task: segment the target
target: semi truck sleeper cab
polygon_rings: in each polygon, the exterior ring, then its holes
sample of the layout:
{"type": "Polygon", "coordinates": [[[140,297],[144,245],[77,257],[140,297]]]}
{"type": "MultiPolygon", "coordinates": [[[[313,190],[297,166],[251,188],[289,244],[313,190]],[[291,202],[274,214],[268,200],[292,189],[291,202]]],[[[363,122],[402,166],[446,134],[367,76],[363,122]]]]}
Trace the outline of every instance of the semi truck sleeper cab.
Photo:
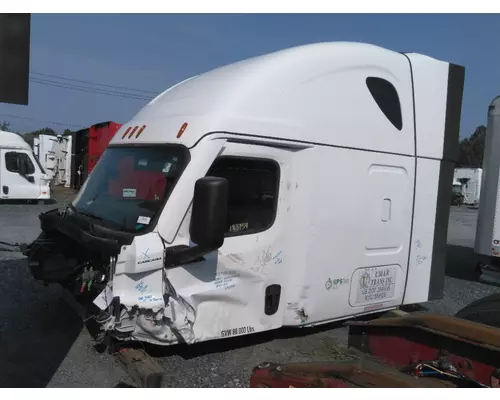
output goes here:
{"type": "Polygon", "coordinates": [[[440,298],[444,282],[444,255],[465,68],[414,53],[398,53],[368,44],[336,42],[301,46],[238,62],[183,81],[155,98],[117,132],[72,204],[40,215],[42,234],[27,250],[31,271],[37,280],[64,285],[94,313],[103,333],[122,340],[138,340],[161,345],[198,342],[265,331],[287,326],[310,326],[440,298]]]}

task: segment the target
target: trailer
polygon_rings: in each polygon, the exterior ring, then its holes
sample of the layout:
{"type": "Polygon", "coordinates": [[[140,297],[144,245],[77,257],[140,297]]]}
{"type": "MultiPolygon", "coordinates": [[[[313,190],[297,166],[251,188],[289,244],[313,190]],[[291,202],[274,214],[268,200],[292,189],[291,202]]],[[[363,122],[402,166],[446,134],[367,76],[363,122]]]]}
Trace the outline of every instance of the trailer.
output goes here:
{"type": "Polygon", "coordinates": [[[478,205],[480,200],[481,187],[482,177],[482,168],[455,168],[454,175],[454,180],[459,182],[461,187],[461,192],[464,196],[464,204],[471,205],[478,205]]]}
{"type": "Polygon", "coordinates": [[[500,186],[499,182],[500,174],[500,95],[490,103],[488,110],[488,115],[483,162],[483,176],[481,190],[481,202],[479,206],[477,228],[476,228],[475,251],[479,258],[477,269],[480,280],[491,284],[500,285],[500,186]]]}
{"type": "Polygon", "coordinates": [[[70,187],[71,175],[71,161],[72,137],[69,135],[52,135],[40,134],[39,136],[34,138],[34,153],[46,172],[52,186],[64,185],[66,187],[70,187]]]}
{"type": "Polygon", "coordinates": [[[87,174],[91,173],[110,142],[122,125],[111,121],[95,124],[89,127],[88,140],[89,140],[88,149],[88,169],[87,174]]]}
{"type": "Polygon", "coordinates": [[[72,134],[72,152],[71,163],[72,167],[71,174],[71,188],[79,190],[95,167],[97,163],[113,137],[122,125],[111,121],[91,125],[89,128],[82,129],[72,134]]]}

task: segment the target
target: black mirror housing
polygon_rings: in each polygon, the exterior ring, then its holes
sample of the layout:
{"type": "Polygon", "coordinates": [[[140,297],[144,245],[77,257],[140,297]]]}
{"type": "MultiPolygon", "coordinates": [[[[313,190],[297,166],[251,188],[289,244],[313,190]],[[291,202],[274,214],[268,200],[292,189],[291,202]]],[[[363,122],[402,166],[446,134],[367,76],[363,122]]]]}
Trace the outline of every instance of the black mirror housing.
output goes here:
{"type": "Polygon", "coordinates": [[[223,244],[227,221],[228,182],[225,178],[207,176],[196,181],[194,192],[190,230],[191,240],[203,250],[210,251],[220,248],[223,244]]]}
{"type": "Polygon", "coordinates": [[[25,176],[27,175],[28,169],[26,164],[27,163],[22,160],[19,160],[18,158],[17,162],[18,170],[20,175],[25,176]]]}

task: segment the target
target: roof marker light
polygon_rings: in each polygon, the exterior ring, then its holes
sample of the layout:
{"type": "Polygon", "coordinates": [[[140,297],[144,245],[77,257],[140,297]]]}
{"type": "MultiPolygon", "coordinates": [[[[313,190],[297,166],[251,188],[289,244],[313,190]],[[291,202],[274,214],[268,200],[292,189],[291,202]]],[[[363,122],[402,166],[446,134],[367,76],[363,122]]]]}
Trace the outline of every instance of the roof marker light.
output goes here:
{"type": "Polygon", "coordinates": [[[180,138],[182,136],[186,129],[188,125],[188,124],[186,121],[181,127],[178,132],[177,137],[178,138],[180,138]]]}
{"type": "Polygon", "coordinates": [[[128,134],[131,129],[131,127],[128,127],[122,136],[122,139],[124,139],[127,134],[128,134]]]}
{"type": "Polygon", "coordinates": [[[146,126],[147,125],[143,125],[139,130],[136,135],[136,139],[137,138],[142,134],[142,132],[145,130],[146,126]]]}
{"type": "Polygon", "coordinates": [[[137,130],[138,128],[138,126],[135,126],[130,133],[128,137],[129,140],[134,134],[137,130]]]}

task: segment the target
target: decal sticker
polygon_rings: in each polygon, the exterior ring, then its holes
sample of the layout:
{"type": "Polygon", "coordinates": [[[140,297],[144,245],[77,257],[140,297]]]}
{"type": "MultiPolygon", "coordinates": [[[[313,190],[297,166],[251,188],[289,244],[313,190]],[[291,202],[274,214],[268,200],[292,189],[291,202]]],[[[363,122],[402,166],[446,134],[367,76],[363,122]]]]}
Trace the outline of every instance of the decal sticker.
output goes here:
{"type": "Polygon", "coordinates": [[[134,188],[124,188],[122,192],[123,198],[135,198],[136,196],[136,189],[134,188]]]}
{"type": "Polygon", "coordinates": [[[138,165],[141,166],[146,167],[148,164],[148,160],[146,159],[142,159],[138,161],[138,165]]]}
{"type": "Polygon", "coordinates": [[[248,222],[243,223],[235,224],[234,224],[230,226],[230,231],[231,233],[235,232],[239,232],[245,230],[247,230],[249,226],[248,227],[248,222]]]}
{"type": "Polygon", "coordinates": [[[170,171],[172,164],[173,163],[167,162],[163,168],[162,171],[162,173],[168,173],[170,171]]]}
{"type": "Polygon", "coordinates": [[[109,306],[112,302],[113,298],[113,294],[112,289],[109,284],[108,284],[104,290],[94,299],[93,303],[102,310],[104,310],[109,307],[109,306]]]}
{"type": "Polygon", "coordinates": [[[144,216],[139,216],[137,220],[137,223],[140,224],[144,224],[146,225],[150,223],[151,218],[144,216]]]}
{"type": "Polygon", "coordinates": [[[162,259],[161,257],[157,257],[151,258],[148,254],[149,248],[144,252],[142,253],[144,257],[144,259],[140,261],[137,262],[138,265],[140,265],[156,261],[160,261],[162,259]]]}
{"type": "Polygon", "coordinates": [[[356,297],[356,303],[373,302],[388,299],[394,296],[396,281],[397,268],[389,266],[390,267],[382,267],[368,268],[360,275],[358,285],[356,297]]]}
{"type": "Polygon", "coordinates": [[[236,336],[239,335],[251,333],[255,332],[255,331],[254,327],[250,326],[246,326],[246,327],[235,328],[221,331],[221,337],[225,338],[226,337],[236,336]]]}
{"type": "Polygon", "coordinates": [[[343,285],[349,284],[350,283],[350,279],[348,278],[336,278],[332,280],[333,279],[329,278],[328,279],[325,284],[325,287],[328,291],[333,289],[334,290],[343,285]]]}

